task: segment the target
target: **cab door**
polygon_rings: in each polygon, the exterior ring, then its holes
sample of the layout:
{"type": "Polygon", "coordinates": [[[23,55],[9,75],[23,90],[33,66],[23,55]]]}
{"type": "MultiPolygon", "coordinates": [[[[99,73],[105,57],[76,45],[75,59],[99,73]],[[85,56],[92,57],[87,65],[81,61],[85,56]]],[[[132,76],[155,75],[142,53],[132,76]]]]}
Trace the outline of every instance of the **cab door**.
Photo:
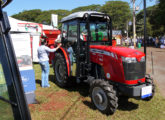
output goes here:
{"type": "Polygon", "coordinates": [[[18,120],[31,120],[30,113],[27,104],[24,94],[24,92],[22,82],[18,68],[14,51],[10,38],[10,33],[9,35],[10,28],[9,21],[8,23],[8,18],[6,13],[2,12],[2,8],[0,8],[0,120],[13,120],[11,119],[18,120]]]}

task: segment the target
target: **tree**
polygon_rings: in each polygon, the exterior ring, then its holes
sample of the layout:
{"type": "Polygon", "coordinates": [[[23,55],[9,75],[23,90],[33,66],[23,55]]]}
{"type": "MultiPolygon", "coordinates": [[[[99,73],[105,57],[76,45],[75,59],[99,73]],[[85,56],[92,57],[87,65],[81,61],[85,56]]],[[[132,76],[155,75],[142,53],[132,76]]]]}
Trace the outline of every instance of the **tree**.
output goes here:
{"type": "Polygon", "coordinates": [[[157,32],[157,34],[162,35],[164,35],[165,29],[165,20],[164,22],[165,18],[165,14],[164,16],[165,12],[165,6],[164,8],[165,4],[165,0],[159,0],[159,2],[157,6],[156,4],[154,11],[153,10],[153,15],[151,17],[150,21],[153,25],[153,29],[158,29],[157,32]]]}
{"type": "Polygon", "coordinates": [[[19,13],[12,16],[13,17],[17,19],[28,21],[35,22],[36,21],[36,17],[40,15],[42,12],[40,9],[36,9],[32,10],[27,10],[29,11],[25,10],[23,12],[19,12],[19,13]]]}
{"type": "Polygon", "coordinates": [[[113,29],[117,30],[121,30],[124,31],[126,27],[127,22],[129,21],[131,16],[132,16],[131,13],[131,11],[128,3],[127,2],[117,1],[109,1],[107,2],[106,3],[106,4],[102,6],[101,11],[102,12],[106,13],[111,16],[112,20],[113,29]]]}
{"type": "MultiPolygon", "coordinates": [[[[146,9],[147,13],[146,19],[147,33],[148,36],[159,36],[164,35],[164,31],[163,24],[160,22],[165,22],[162,20],[160,20],[158,10],[159,6],[158,5],[154,5],[154,6],[149,7],[146,9]]],[[[138,35],[141,35],[139,34],[144,33],[144,12],[143,10],[138,13],[136,19],[137,17],[136,21],[137,19],[137,23],[140,23],[140,25],[137,25],[137,30],[139,31],[138,35]],[[140,29],[138,28],[139,26],[140,28],[140,29]]]]}
{"type": "Polygon", "coordinates": [[[42,11],[38,9],[36,9],[34,10],[24,11],[12,16],[13,17],[17,19],[28,21],[33,22],[39,23],[46,24],[50,25],[51,23],[51,14],[57,14],[58,16],[59,27],[61,27],[61,23],[60,22],[62,18],[70,14],[71,12],[67,10],[61,10],[63,9],[57,10],[42,11]]]}
{"type": "Polygon", "coordinates": [[[51,23],[51,14],[57,14],[58,16],[59,27],[61,27],[61,26],[60,22],[62,18],[70,14],[70,11],[66,10],[61,10],[63,9],[59,10],[55,10],[43,11],[41,15],[40,13],[40,15],[36,17],[36,21],[34,22],[41,23],[45,22],[50,25],[51,23]]]}
{"type": "Polygon", "coordinates": [[[82,11],[100,11],[101,7],[101,5],[88,5],[90,6],[86,6],[78,7],[76,8],[71,11],[72,13],[82,11]]]}

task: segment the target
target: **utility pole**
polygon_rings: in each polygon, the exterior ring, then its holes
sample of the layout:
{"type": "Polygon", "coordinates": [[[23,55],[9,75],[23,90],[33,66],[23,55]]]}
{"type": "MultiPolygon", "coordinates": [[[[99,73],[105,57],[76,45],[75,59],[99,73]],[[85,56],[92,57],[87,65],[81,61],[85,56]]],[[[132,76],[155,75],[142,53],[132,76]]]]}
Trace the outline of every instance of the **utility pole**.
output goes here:
{"type": "Polygon", "coordinates": [[[145,59],[147,58],[146,55],[146,40],[147,34],[146,36],[147,31],[146,26],[146,0],[144,0],[144,47],[145,59]]]}
{"type": "Polygon", "coordinates": [[[135,44],[136,36],[136,31],[135,18],[135,0],[132,0],[133,4],[133,36],[134,46],[135,48],[136,42],[135,44]]]}

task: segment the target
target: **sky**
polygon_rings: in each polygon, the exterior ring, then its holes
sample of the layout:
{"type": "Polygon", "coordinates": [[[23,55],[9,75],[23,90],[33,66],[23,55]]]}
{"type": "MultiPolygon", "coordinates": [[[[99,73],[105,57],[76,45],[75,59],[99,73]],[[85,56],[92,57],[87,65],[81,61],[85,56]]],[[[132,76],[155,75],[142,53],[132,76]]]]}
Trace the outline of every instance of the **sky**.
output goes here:
{"type": "MultiPolygon", "coordinates": [[[[5,10],[8,14],[8,16],[15,15],[13,14],[18,14],[18,13],[23,11],[24,10],[38,9],[45,10],[53,10],[62,9],[71,10],[77,7],[90,5],[93,4],[98,4],[103,5],[107,2],[105,1],[110,1],[108,0],[13,0],[5,9],[4,7],[4,12],[5,10]]],[[[156,0],[146,0],[147,2],[147,6],[151,6],[154,5],[156,0]]],[[[142,7],[143,9],[143,0],[136,0],[136,5],[139,5],[141,9],[142,7]]],[[[132,5],[131,0],[121,0],[119,1],[124,1],[130,3],[130,5],[132,5]]],[[[111,0],[114,1],[116,0],[111,0]]]]}

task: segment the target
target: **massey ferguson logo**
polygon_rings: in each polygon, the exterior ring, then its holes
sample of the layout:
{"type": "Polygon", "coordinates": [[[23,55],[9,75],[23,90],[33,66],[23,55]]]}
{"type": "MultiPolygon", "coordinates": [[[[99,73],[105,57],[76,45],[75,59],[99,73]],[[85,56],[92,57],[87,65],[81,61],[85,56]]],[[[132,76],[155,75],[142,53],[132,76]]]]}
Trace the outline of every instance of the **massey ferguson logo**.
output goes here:
{"type": "Polygon", "coordinates": [[[133,52],[137,55],[139,55],[139,52],[133,52]]]}
{"type": "Polygon", "coordinates": [[[90,49],[90,52],[95,53],[92,55],[96,55],[96,53],[106,55],[106,56],[110,56],[116,59],[118,59],[117,55],[115,53],[102,50],[94,49],[90,49]]]}

